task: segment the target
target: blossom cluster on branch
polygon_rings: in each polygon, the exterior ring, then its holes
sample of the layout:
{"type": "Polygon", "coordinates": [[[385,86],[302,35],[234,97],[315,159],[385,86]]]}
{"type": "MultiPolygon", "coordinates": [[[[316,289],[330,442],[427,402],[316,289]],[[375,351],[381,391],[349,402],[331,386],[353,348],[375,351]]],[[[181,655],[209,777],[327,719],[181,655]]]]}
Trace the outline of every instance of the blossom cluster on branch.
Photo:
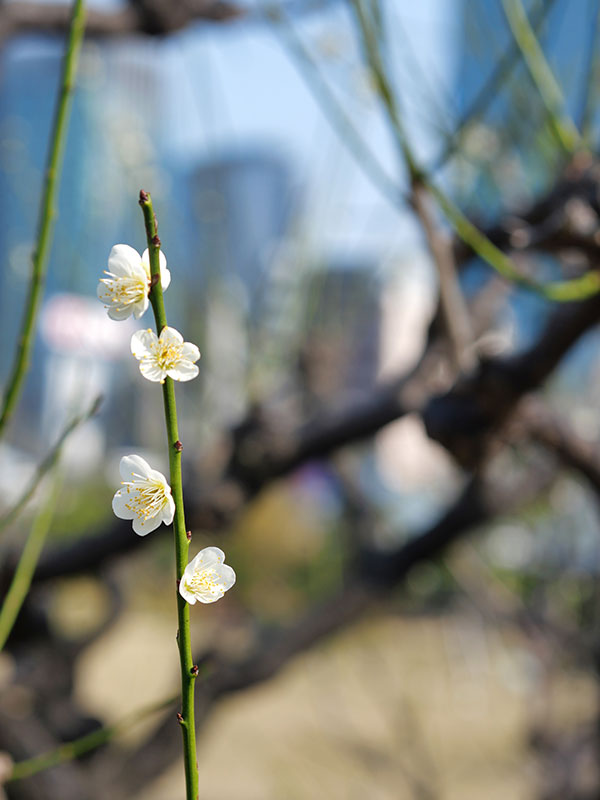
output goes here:
{"type": "MultiPolygon", "coordinates": [[[[144,537],[162,524],[171,525],[175,514],[175,504],[169,483],[162,473],[154,469],[140,455],[132,454],[121,458],[120,469],[122,487],[114,495],[112,505],[115,516],[132,521],[133,532],[144,537]]],[[[147,311],[152,284],[148,249],[141,255],[129,245],[117,244],[111,250],[108,261],[108,268],[98,283],[97,295],[104,304],[111,320],[124,320],[132,316],[137,319],[147,311]]],[[[138,360],[141,374],[149,381],[164,384],[165,380],[190,381],[200,373],[195,363],[201,356],[196,344],[184,341],[183,336],[174,328],[165,325],[158,335],[150,329],[138,331],[133,334],[130,347],[132,355],[138,360]]],[[[223,551],[216,547],[205,547],[189,562],[179,583],[179,593],[190,604],[216,602],[236,582],[235,570],[224,563],[225,557],[223,551]]],[[[171,278],[164,252],[160,251],[160,282],[163,290],[169,286],[171,278]]]]}

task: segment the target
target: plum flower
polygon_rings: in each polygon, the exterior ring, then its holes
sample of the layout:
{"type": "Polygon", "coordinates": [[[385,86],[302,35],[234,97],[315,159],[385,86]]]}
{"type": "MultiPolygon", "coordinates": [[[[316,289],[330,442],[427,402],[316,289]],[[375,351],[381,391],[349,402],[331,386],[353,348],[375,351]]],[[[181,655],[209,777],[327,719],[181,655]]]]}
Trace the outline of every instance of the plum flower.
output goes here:
{"type": "MultiPolygon", "coordinates": [[[[149,304],[148,296],[151,286],[151,279],[148,248],[141,256],[134,248],[124,244],[117,244],[111,250],[108,261],[108,270],[103,271],[106,277],[100,279],[97,289],[97,296],[105,305],[109,317],[114,320],[124,320],[133,314],[136,319],[145,312],[149,304]]],[[[163,290],[167,289],[171,279],[164,254],[160,250],[159,255],[161,285],[163,290]]]]}
{"type": "Polygon", "coordinates": [[[213,603],[222,597],[226,591],[234,585],[236,578],[234,570],[224,563],[225,555],[221,549],[210,546],[200,551],[186,567],[179,585],[179,593],[188,603],[193,605],[198,601],[205,603],[213,603]]]}
{"type": "Polygon", "coordinates": [[[131,352],[140,363],[140,371],[144,377],[150,381],[164,383],[166,376],[178,381],[190,381],[198,375],[199,370],[195,363],[201,356],[197,346],[188,342],[184,342],[182,335],[172,327],[165,326],[162,330],[159,337],[150,329],[136,332],[131,338],[131,352]]]}
{"type": "Polygon", "coordinates": [[[156,529],[162,523],[169,526],[173,520],[175,509],[170,487],[164,475],[151,467],[144,459],[137,455],[130,455],[122,458],[120,462],[120,472],[122,479],[122,488],[117,491],[112,502],[112,507],[116,516],[122,519],[133,520],[133,529],[136,534],[143,536],[156,529]]]}

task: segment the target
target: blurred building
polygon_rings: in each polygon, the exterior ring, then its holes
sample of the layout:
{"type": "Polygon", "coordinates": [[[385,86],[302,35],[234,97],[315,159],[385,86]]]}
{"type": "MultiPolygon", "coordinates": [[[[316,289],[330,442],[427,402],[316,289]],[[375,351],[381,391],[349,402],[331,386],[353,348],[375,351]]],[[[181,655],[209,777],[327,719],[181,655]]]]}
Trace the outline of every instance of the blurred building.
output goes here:
{"type": "MultiPolygon", "coordinates": [[[[123,359],[127,357],[130,328],[126,324],[108,332],[109,321],[101,320],[102,308],[86,301],[93,296],[111,245],[122,240],[140,247],[144,238],[137,198],[140,186],[160,184],[159,147],[150,139],[146,119],[157,114],[158,80],[152,62],[139,52],[90,44],[83,53],[70,121],[57,206],[57,220],[48,267],[41,326],[37,336],[32,365],[15,425],[19,428],[19,446],[34,452],[44,450],[56,437],[68,417],[98,393],[105,395],[105,413],[112,413],[111,435],[118,437],[130,424],[131,404],[116,414],[109,360],[120,359],[118,347],[103,348],[101,343],[121,335],[123,359]],[[96,342],[74,331],[95,330],[96,342]],[[78,308],[73,317],[58,310],[78,308]],[[132,241],[132,231],[140,231],[136,241],[132,241]]],[[[30,261],[36,233],[45,166],[61,68],[63,41],[47,37],[29,37],[10,41],[1,52],[0,105],[0,213],[3,223],[0,229],[0,333],[11,345],[0,350],[0,374],[4,383],[13,360],[13,343],[20,325],[30,273],[30,261]]]]}
{"type": "Polygon", "coordinates": [[[307,282],[305,310],[305,328],[300,361],[307,411],[309,415],[324,410],[337,410],[368,397],[376,384],[379,366],[381,316],[379,283],[373,276],[373,270],[366,265],[333,265],[326,270],[315,272],[307,282]]]}
{"type": "Polygon", "coordinates": [[[190,333],[203,349],[204,412],[219,424],[230,424],[242,415],[247,405],[249,393],[249,373],[254,353],[249,351],[251,341],[267,322],[271,312],[266,304],[272,285],[274,263],[289,229],[294,205],[294,194],[287,165],[281,156],[266,151],[241,149],[222,155],[193,169],[190,177],[192,238],[194,242],[195,264],[187,282],[187,291],[180,304],[186,311],[190,333]]]}

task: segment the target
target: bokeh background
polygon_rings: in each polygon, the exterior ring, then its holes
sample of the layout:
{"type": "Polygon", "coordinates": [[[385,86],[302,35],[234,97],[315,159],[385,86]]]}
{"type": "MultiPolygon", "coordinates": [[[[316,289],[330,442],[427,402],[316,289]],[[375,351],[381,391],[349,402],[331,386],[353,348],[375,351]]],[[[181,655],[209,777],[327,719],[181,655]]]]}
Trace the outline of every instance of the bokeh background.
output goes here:
{"type": "MultiPolygon", "coordinates": [[[[435,239],[452,256],[469,323],[468,368],[457,362],[439,304],[438,278],[407,174],[364,53],[352,4],[338,0],[286,0],[281,4],[96,0],[90,11],[67,142],[56,227],[35,350],[22,402],[0,449],[0,516],[12,508],[69,421],[102,394],[100,412],[67,437],[58,466],[64,485],[30,595],[0,661],[0,746],[18,762],[141,710],[140,719],[93,754],[4,787],[13,800],[95,800],[102,797],[171,800],[184,794],[176,705],[148,716],[144,709],[178,691],[171,535],[164,528],[141,540],[110,512],[121,455],[136,451],[167,472],[161,392],[143,380],[129,352],[130,334],[145,322],[110,322],[94,293],[112,245],[121,241],[143,251],[145,235],[137,199],[141,187],[151,193],[173,282],[165,296],[168,319],[202,351],[199,379],[177,387],[188,523],[193,530],[192,553],[211,543],[223,547],[239,581],[219,604],[192,608],[193,640],[198,663],[199,768],[202,800],[350,800],[591,799],[600,796],[598,681],[599,567],[599,299],[560,304],[504,280],[469,250],[432,205],[435,239]]],[[[599,0],[548,0],[523,4],[556,83],[560,105],[581,134],[577,149],[567,153],[505,16],[513,0],[366,1],[414,157],[526,275],[548,282],[598,268],[600,201],[597,175],[599,0]]],[[[68,6],[15,0],[0,5],[0,378],[8,377],[26,293],[47,147],[58,84],[68,6]]],[[[45,504],[51,477],[0,535],[4,591],[31,521],[45,504]]]]}

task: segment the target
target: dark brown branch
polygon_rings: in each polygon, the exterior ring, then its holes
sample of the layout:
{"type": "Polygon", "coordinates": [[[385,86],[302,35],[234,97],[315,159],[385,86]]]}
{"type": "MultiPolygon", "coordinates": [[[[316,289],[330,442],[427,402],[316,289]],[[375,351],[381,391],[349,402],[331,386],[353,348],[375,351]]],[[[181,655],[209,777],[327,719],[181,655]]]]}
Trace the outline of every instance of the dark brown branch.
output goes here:
{"type": "MultiPolygon", "coordinates": [[[[120,11],[99,11],[91,8],[87,13],[86,35],[96,37],[130,36],[135,34],[154,35],[165,35],[181,29],[195,21],[220,22],[238,18],[244,13],[240,7],[225,0],[197,0],[197,2],[135,2],[120,11]]],[[[0,5],[0,38],[6,38],[15,34],[42,31],[62,34],[68,29],[69,7],[66,3],[13,2],[0,5]]]]}
{"type": "MultiPolygon", "coordinates": [[[[545,252],[558,253],[569,250],[576,250],[596,263],[600,252],[600,239],[597,234],[600,217],[600,166],[580,156],[570,167],[552,190],[521,211],[508,213],[492,226],[481,226],[481,230],[499,248],[506,251],[527,251],[536,250],[545,252]]],[[[463,263],[473,256],[472,250],[458,239],[455,243],[455,253],[458,262],[463,263]]]]}
{"type": "Polygon", "coordinates": [[[520,411],[518,424],[523,425],[525,434],[555,454],[563,465],[581,474],[587,481],[595,493],[600,497],[600,461],[595,447],[589,442],[580,437],[562,420],[555,415],[541,402],[530,402],[520,411]]]}
{"type": "MultiPolygon", "coordinates": [[[[390,553],[373,552],[363,554],[345,589],[310,611],[291,628],[261,638],[247,658],[238,662],[208,655],[197,660],[209,671],[209,676],[200,681],[196,691],[196,718],[205,723],[214,705],[224,697],[270,679],[293,658],[316,644],[325,637],[355,622],[373,603],[401,584],[416,564],[439,557],[454,543],[498,514],[513,511],[537,495],[549,482],[546,474],[517,490],[505,495],[494,485],[489,485],[477,478],[471,480],[452,507],[428,530],[390,553]]],[[[135,754],[127,754],[126,761],[101,788],[101,795],[123,800],[161,774],[179,755],[177,737],[173,736],[176,723],[173,713],[157,729],[135,754]]],[[[95,767],[100,782],[107,769],[101,760],[95,767]]]]}
{"type": "Polygon", "coordinates": [[[429,435],[441,443],[463,466],[470,467],[479,463],[492,438],[514,410],[520,399],[528,392],[540,386],[559,363],[570,348],[583,334],[600,321],[600,295],[581,302],[559,305],[548,321],[538,341],[526,351],[507,358],[482,361],[477,373],[460,380],[454,388],[445,394],[432,399],[424,410],[423,417],[429,435]]]}
{"type": "MultiPolygon", "coordinates": [[[[188,492],[186,513],[196,527],[220,527],[262,488],[270,482],[286,475],[310,460],[326,457],[343,445],[361,440],[373,435],[384,426],[411,411],[412,390],[406,377],[381,387],[369,401],[342,414],[323,418],[302,428],[291,439],[267,447],[265,434],[258,419],[249,418],[243,426],[232,432],[233,453],[221,482],[207,491],[202,498],[199,493],[188,492]]],[[[142,540],[133,534],[129,524],[116,521],[107,531],[50,549],[42,558],[35,573],[35,582],[97,569],[106,560],[136,549],[142,540]]],[[[7,565],[0,576],[0,588],[12,574],[12,565],[7,565]]]]}
{"type": "MultiPolygon", "coordinates": [[[[464,465],[470,468],[480,462],[491,440],[525,394],[541,385],[573,344],[600,320],[600,296],[582,302],[562,305],[557,308],[536,344],[526,351],[509,358],[484,360],[475,374],[462,380],[450,391],[429,401],[422,413],[429,435],[440,442],[464,465]]],[[[188,503],[188,515],[197,524],[219,526],[264,486],[312,459],[325,458],[341,446],[351,444],[372,435],[386,425],[416,407],[411,382],[406,379],[382,388],[370,402],[341,416],[323,420],[303,429],[287,443],[269,447],[259,426],[254,425],[234,436],[233,455],[220,484],[214,487],[194,506],[188,503]],[[225,490],[237,498],[226,514],[219,502],[219,490],[225,490]]],[[[104,561],[135,548],[139,540],[120,524],[115,524],[108,532],[54,548],[42,558],[35,577],[36,581],[97,569],[104,561]]]]}
{"type": "MultiPolygon", "coordinates": [[[[262,14],[254,12],[232,0],[131,0],[124,9],[115,11],[101,11],[90,8],[87,13],[86,36],[101,38],[139,35],[152,36],[165,36],[181,30],[196,22],[220,23],[234,21],[241,18],[257,21],[262,18],[262,14]]],[[[35,32],[64,33],[68,28],[69,3],[48,3],[24,0],[19,2],[0,3],[0,40],[18,34],[35,32]]],[[[319,3],[312,0],[287,0],[286,6],[287,12],[292,15],[308,13],[321,9],[328,0],[319,3]]]]}

